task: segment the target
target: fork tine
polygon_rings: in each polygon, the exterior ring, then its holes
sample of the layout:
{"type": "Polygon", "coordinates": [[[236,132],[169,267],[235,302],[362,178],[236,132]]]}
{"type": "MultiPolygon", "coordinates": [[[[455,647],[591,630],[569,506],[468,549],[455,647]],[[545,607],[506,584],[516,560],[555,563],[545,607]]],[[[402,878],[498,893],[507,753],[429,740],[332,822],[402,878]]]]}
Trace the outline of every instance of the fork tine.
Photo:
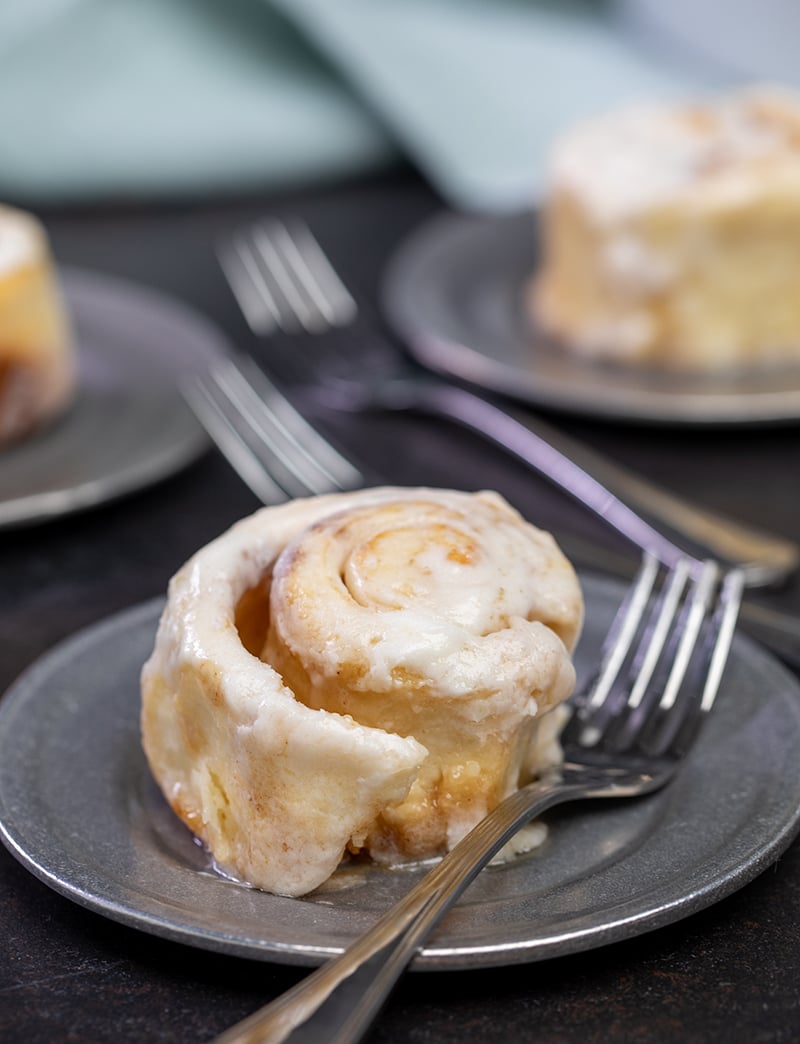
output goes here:
{"type": "Polygon", "coordinates": [[[685,599],[673,625],[671,639],[664,647],[662,659],[648,681],[649,690],[639,706],[626,718],[620,719],[618,735],[610,738],[613,745],[635,745],[646,754],[676,759],[686,752],[714,703],[730,648],[743,590],[743,574],[739,570],[725,575],[720,586],[721,569],[715,562],[706,562],[700,576],[693,577],[685,593],[685,599]]]}
{"type": "Polygon", "coordinates": [[[345,457],[312,425],[302,416],[256,363],[248,357],[242,357],[236,365],[231,360],[226,368],[229,381],[237,388],[242,399],[247,405],[257,428],[274,432],[276,454],[306,485],[310,492],[324,492],[334,488],[343,490],[356,488],[364,484],[364,477],[354,464],[345,457]]]}
{"type": "Polygon", "coordinates": [[[744,589],[744,571],[739,569],[729,572],[724,578],[715,609],[708,626],[708,638],[704,653],[698,660],[696,671],[702,671],[705,678],[704,685],[695,685],[695,691],[701,691],[700,699],[696,700],[692,713],[686,713],[680,727],[673,737],[670,746],[670,754],[675,757],[682,757],[692,744],[703,722],[710,712],[716,700],[732,643],[744,589]]]}
{"type": "Polygon", "coordinates": [[[315,463],[311,456],[286,427],[270,404],[270,388],[266,389],[261,399],[239,369],[234,366],[218,366],[210,373],[212,387],[222,409],[227,411],[232,423],[237,426],[244,440],[251,446],[266,472],[270,474],[291,497],[328,492],[333,483],[325,471],[315,463]]]}
{"type": "Polygon", "coordinates": [[[278,246],[279,238],[272,226],[262,223],[248,233],[235,236],[231,243],[218,248],[218,258],[236,299],[252,331],[258,336],[267,336],[281,330],[288,334],[296,334],[301,328],[313,333],[326,329],[326,323],[313,301],[307,298],[302,287],[295,280],[292,267],[278,246]]]}
{"type": "Polygon", "coordinates": [[[323,313],[321,313],[313,296],[309,296],[302,278],[298,278],[295,268],[296,251],[285,228],[277,221],[263,222],[252,229],[250,244],[256,264],[278,307],[278,324],[287,333],[296,332],[299,327],[313,333],[324,330],[328,324],[323,313]],[[287,252],[287,240],[290,245],[287,252]]]}
{"type": "Polygon", "coordinates": [[[584,685],[581,692],[573,696],[573,714],[561,732],[564,742],[577,742],[584,746],[592,745],[602,734],[600,723],[611,710],[612,697],[617,693],[616,683],[630,655],[653,591],[660,567],[659,560],[645,552],[633,581],[629,586],[605,637],[600,654],[600,665],[597,671],[584,685]]]}
{"type": "Polygon", "coordinates": [[[318,241],[305,222],[294,220],[290,227],[281,226],[281,233],[284,239],[286,255],[293,258],[298,279],[306,286],[308,292],[318,304],[321,313],[335,326],[343,326],[351,323],[358,313],[358,305],[331,264],[318,241]]]}
{"type": "MultiPolygon", "coordinates": [[[[266,478],[267,490],[272,482],[283,492],[283,498],[305,496],[310,490],[303,460],[294,461],[291,456],[292,450],[287,448],[281,429],[273,415],[259,403],[237,371],[221,364],[212,368],[205,379],[197,378],[197,385],[206,404],[215,410],[220,422],[236,439],[235,447],[245,447],[252,459],[253,468],[257,465],[266,478]]],[[[323,477],[316,476],[321,484],[323,477]]]]}
{"type": "Polygon", "coordinates": [[[187,401],[226,458],[258,497],[265,503],[277,503],[291,496],[304,496],[360,487],[364,482],[362,474],[300,415],[254,363],[246,357],[237,362],[229,358],[212,367],[205,376],[195,378],[183,387],[187,401]]]}
{"type": "Polygon", "coordinates": [[[630,709],[635,709],[641,705],[651,683],[658,664],[668,647],[673,651],[675,647],[675,632],[673,626],[681,611],[682,600],[690,574],[689,563],[685,560],[680,560],[669,575],[658,600],[652,609],[649,628],[641,639],[633,667],[634,681],[627,702],[630,709]]]}
{"type": "Polygon", "coordinates": [[[643,637],[644,655],[633,667],[634,680],[624,715],[620,716],[604,739],[616,748],[634,744],[654,755],[664,753],[684,722],[699,710],[703,689],[699,679],[707,672],[710,646],[700,640],[715,601],[720,570],[715,562],[706,562],[699,576],[689,576],[688,570],[675,570],[669,578],[662,596],[653,611],[654,623],[651,634],[643,637]]]}
{"type": "Polygon", "coordinates": [[[702,709],[706,714],[710,711],[715,701],[735,631],[739,611],[743,597],[745,584],[745,573],[741,568],[730,572],[725,576],[712,623],[712,634],[716,634],[709,660],[709,667],[702,699],[702,709]]]}
{"type": "Polygon", "coordinates": [[[218,258],[249,327],[259,336],[268,335],[280,329],[287,333],[295,333],[301,329],[313,334],[350,324],[358,313],[357,303],[336,272],[310,229],[303,221],[295,220],[289,225],[276,219],[258,223],[246,233],[240,233],[217,250],[218,258]]]}
{"type": "Polygon", "coordinates": [[[221,406],[206,382],[198,378],[184,383],[182,389],[185,399],[205,429],[236,472],[262,503],[269,504],[283,503],[287,498],[286,492],[275,482],[249,444],[242,436],[237,426],[233,424],[227,411],[221,406]]]}
{"type": "Polygon", "coordinates": [[[687,743],[714,702],[732,638],[743,589],[742,571],[727,573],[720,587],[720,566],[707,561],[697,577],[685,561],[672,568],[648,612],[646,608],[653,594],[660,563],[645,555],[636,580],[632,584],[609,632],[601,658],[602,666],[577,707],[563,735],[564,741],[619,750],[634,746],[653,754],[665,753],[681,734],[681,744],[687,743]]]}
{"type": "Polygon", "coordinates": [[[695,587],[691,600],[686,603],[685,623],[680,629],[680,639],[668,680],[660,701],[660,708],[665,711],[669,710],[675,703],[686,675],[714,594],[720,571],[717,563],[707,562],[695,587]]]}
{"type": "Polygon", "coordinates": [[[218,259],[229,285],[250,329],[259,337],[273,334],[279,325],[279,313],[278,306],[262,274],[252,250],[241,234],[218,248],[217,253],[218,259]]]}
{"type": "Polygon", "coordinates": [[[601,657],[602,667],[597,682],[593,685],[589,702],[589,707],[597,707],[605,702],[612,687],[633,644],[650,597],[660,568],[658,560],[650,554],[645,554],[633,583],[626,593],[625,597],[606,636],[601,657]]]}

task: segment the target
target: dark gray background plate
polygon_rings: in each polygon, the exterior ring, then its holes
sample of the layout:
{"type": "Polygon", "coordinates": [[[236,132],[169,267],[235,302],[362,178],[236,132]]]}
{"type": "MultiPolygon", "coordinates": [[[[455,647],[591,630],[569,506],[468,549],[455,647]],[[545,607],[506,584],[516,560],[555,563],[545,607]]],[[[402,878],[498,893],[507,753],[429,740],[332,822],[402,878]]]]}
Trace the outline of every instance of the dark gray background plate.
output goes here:
{"type": "Polygon", "coordinates": [[[420,363],[436,371],[532,404],[587,416],[648,423],[702,425],[752,425],[800,420],[800,366],[714,377],[671,375],[651,369],[597,364],[573,356],[561,350],[535,329],[522,301],[536,268],[536,217],[533,213],[498,217],[440,215],[426,223],[401,246],[387,269],[382,298],[387,318],[420,363]]]}
{"type": "MultiPolygon", "coordinates": [[[[256,891],[215,875],[204,851],[169,810],[151,778],[139,743],[139,669],[151,651],[161,600],[120,613],[60,644],[23,674],[0,702],[0,835],[12,853],[39,878],[69,898],[115,920],[198,947],[292,964],[315,964],[343,949],[407,888],[417,871],[341,871],[312,897],[291,900],[256,891]]],[[[704,907],[751,880],[783,851],[800,827],[800,686],[776,661],[745,639],[737,639],[717,710],[680,776],[667,790],[643,800],[567,807],[549,815],[550,833],[543,847],[516,862],[484,871],[435,933],[416,963],[417,968],[477,967],[531,961],[599,946],[667,924],[704,907]]],[[[584,576],[588,621],[577,659],[581,673],[593,662],[622,590],[615,583],[584,576]]]]}
{"type": "Polygon", "coordinates": [[[0,528],[32,523],[96,505],[166,478],[198,457],[209,446],[207,437],[183,400],[177,385],[183,375],[208,366],[212,359],[230,350],[224,337],[212,324],[192,309],[155,291],[113,277],[67,268],[62,275],[64,295],[74,329],[79,361],[79,387],[76,401],[62,418],[44,431],[0,453],[0,528]]]}

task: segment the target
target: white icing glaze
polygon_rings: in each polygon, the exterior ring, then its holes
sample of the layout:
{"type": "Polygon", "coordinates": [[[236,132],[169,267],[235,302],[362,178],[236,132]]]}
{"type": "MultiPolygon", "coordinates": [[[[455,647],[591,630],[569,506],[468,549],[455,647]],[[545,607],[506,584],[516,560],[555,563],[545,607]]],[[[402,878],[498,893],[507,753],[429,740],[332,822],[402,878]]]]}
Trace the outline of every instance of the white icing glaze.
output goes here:
{"type": "Polygon", "coordinates": [[[38,223],[29,215],[14,209],[0,206],[0,276],[6,276],[18,268],[39,258],[42,253],[42,237],[38,223]]]}
{"type": "Polygon", "coordinates": [[[566,133],[553,149],[552,186],[564,188],[578,195],[598,223],[610,223],[634,216],[639,212],[690,195],[710,206],[729,206],[746,201],[770,184],[800,180],[800,95],[778,88],[748,89],[702,103],[678,105],[640,105],[591,120],[566,133]]]}
{"type": "MultiPolygon", "coordinates": [[[[357,684],[364,689],[391,690],[398,667],[425,677],[430,696],[469,696],[476,692],[496,692],[500,700],[514,702],[548,686],[553,660],[564,654],[561,640],[538,620],[561,616],[575,595],[571,572],[559,570],[551,537],[527,525],[498,502],[439,491],[404,497],[332,514],[300,536],[301,555],[291,543],[276,564],[273,581],[274,623],[282,641],[301,654],[307,670],[325,677],[335,676],[343,659],[364,661],[364,673],[357,684]]],[[[483,700],[473,713],[488,714],[490,700],[483,700]]]]}
{"type": "Polygon", "coordinates": [[[675,262],[665,255],[660,253],[638,236],[628,230],[611,235],[602,248],[604,266],[608,274],[618,286],[626,288],[632,295],[659,290],[669,285],[676,273],[675,262]]]}

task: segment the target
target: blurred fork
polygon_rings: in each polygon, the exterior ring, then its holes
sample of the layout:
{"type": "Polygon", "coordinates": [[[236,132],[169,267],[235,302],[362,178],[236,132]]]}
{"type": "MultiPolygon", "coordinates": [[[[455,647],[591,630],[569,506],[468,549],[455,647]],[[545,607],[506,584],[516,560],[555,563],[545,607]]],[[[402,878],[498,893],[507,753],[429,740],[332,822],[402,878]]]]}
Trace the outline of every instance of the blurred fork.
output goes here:
{"type": "MultiPolygon", "coordinates": [[[[251,358],[243,355],[218,361],[205,375],[189,378],[183,388],[187,401],[231,466],[264,504],[276,504],[291,498],[355,489],[368,484],[364,473],[311,426],[251,358]]],[[[788,614],[777,612],[763,605],[745,601],[741,608],[741,621],[748,631],[793,667],[800,670],[800,620],[788,614]]],[[[611,554],[577,544],[571,554],[568,539],[561,542],[571,558],[613,574],[630,576],[626,563],[611,554]]],[[[667,564],[690,559],[696,573],[702,566],[701,560],[688,558],[666,538],[639,520],[642,533],[650,532],[649,550],[667,564]]],[[[747,569],[742,570],[747,582],[747,569]]]]}
{"type": "Polygon", "coordinates": [[[240,476],[263,503],[276,504],[290,499],[358,488],[366,484],[364,474],[307,421],[250,357],[241,354],[220,359],[211,364],[206,373],[192,375],[182,386],[185,398],[214,441],[240,476]]]}
{"type": "MultiPolygon", "coordinates": [[[[642,550],[650,550],[668,564],[685,551],[700,559],[708,555],[733,565],[744,565],[747,586],[760,586],[784,581],[800,564],[800,549],[796,544],[701,510],[633,475],[528,414],[523,423],[468,389],[421,372],[375,329],[364,330],[356,323],[360,308],[339,277],[308,227],[301,222],[264,221],[237,235],[220,250],[220,263],[248,324],[258,336],[308,334],[289,349],[290,336],[270,340],[270,370],[279,367],[325,405],[344,410],[415,410],[451,420],[510,452],[610,524],[642,550]],[[312,343],[315,339],[324,346],[314,353],[312,343]],[[657,530],[641,514],[657,523],[657,530]],[[670,541],[661,532],[675,534],[670,541]]],[[[286,414],[286,426],[303,445],[308,436],[295,417],[286,414]]],[[[268,393],[274,406],[280,393],[274,386],[268,393]]],[[[318,436],[310,449],[311,456],[320,449],[318,436]]],[[[344,484],[357,484],[358,479],[351,475],[344,484]]]]}
{"type": "Polygon", "coordinates": [[[572,714],[562,733],[564,761],[504,800],[367,932],[339,957],[328,962],[282,996],[216,1039],[218,1044],[249,1044],[292,1040],[309,1044],[355,1044],[374,1021],[391,989],[429,933],[485,865],[526,822],[559,803],[587,798],[632,797],[653,792],[668,783],[680,768],[714,702],[728,655],[742,592],[742,570],[724,574],[714,562],[707,562],[695,579],[689,562],[678,562],[654,597],[659,566],[655,559],[645,555],[639,574],[627,593],[607,635],[596,676],[571,702],[572,714]]]}
{"type": "MultiPolygon", "coordinates": [[[[237,472],[264,503],[273,504],[289,499],[359,488],[367,484],[365,476],[357,467],[322,436],[290,402],[255,361],[244,355],[227,357],[214,362],[205,374],[193,375],[183,386],[184,395],[197,416],[237,472]]],[[[619,503],[614,513],[614,524],[630,537],[633,533],[640,549],[651,553],[667,566],[689,557],[666,537],[619,503]]],[[[693,559],[698,568],[701,560],[693,559]]],[[[749,579],[748,566],[744,575],[749,579]]]]}

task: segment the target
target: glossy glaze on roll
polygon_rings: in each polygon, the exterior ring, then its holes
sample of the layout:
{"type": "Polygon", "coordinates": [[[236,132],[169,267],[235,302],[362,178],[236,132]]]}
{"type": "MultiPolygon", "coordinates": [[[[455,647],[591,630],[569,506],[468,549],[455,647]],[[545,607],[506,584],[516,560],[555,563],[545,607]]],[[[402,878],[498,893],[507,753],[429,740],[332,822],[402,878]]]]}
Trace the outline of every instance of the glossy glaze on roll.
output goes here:
{"type": "Polygon", "coordinates": [[[569,695],[575,680],[570,655],[582,621],[582,600],[575,573],[549,536],[528,523],[495,493],[468,494],[445,490],[381,488],[296,502],[258,512],[197,553],[173,579],[153,652],[143,671],[143,741],[154,774],[175,811],[210,847],[220,867],[261,888],[294,896],[308,892],[328,878],[347,851],[387,863],[431,857],[444,852],[498,801],[558,753],[551,710],[569,695]]]}

